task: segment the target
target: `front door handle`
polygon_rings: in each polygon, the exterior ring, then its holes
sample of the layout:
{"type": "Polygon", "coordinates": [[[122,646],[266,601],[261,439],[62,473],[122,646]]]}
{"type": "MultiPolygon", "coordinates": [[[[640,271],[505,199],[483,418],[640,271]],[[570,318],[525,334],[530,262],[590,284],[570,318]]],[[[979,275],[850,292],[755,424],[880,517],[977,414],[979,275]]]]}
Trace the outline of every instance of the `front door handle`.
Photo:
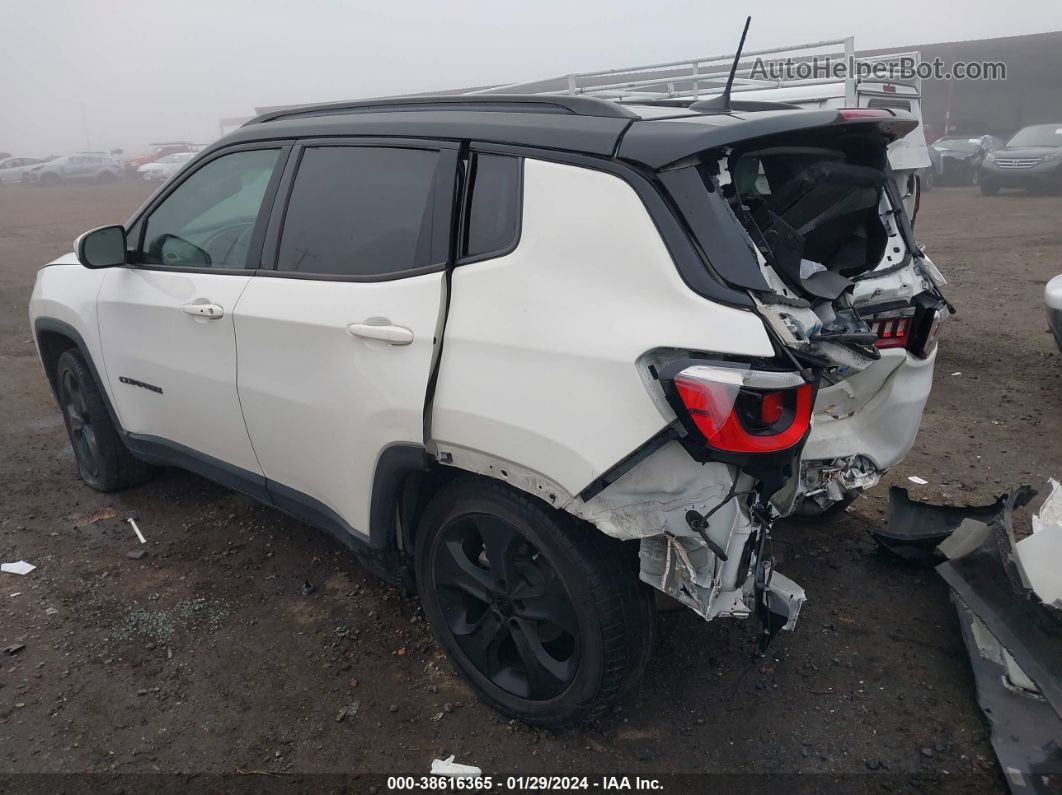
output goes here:
{"type": "Polygon", "coordinates": [[[182,311],[186,314],[195,317],[209,319],[217,319],[223,317],[224,311],[222,307],[216,304],[204,303],[206,304],[194,303],[182,305],[182,311]]]}
{"type": "Polygon", "coordinates": [[[398,325],[393,325],[386,321],[381,322],[376,319],[372,319],[377,322],[350,323],[347,327],[347,332],[353,336],[387,342],[393,345],[408,345],[412,343],[414,338],[413,332],[409,329],[398,325]]]}

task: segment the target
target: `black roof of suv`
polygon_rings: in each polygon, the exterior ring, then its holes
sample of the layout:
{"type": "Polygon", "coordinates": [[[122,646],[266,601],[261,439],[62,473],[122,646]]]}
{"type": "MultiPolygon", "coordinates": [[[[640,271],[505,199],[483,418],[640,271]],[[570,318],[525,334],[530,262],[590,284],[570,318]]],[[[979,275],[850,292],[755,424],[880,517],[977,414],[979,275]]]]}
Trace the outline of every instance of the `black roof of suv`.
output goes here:
{"type": "Polygon", "coordinates": [[[768,135],[835,124],[877,125],[889,137],[901,137],[918,124],[908,112],[891,110],[863,111],[847,116],[836,109],[803,110],[781,106],[777,110],[733,111],[726,113],[704,113],[692,108],[670,105],[626,105],[591,97],[524,95],[406,97],[313,105],[268,112],[252,120],[211,147],[279,138],[358,136],[469,140],[558,150],[635,161],[655,170],[703,150],[768,135]]]}

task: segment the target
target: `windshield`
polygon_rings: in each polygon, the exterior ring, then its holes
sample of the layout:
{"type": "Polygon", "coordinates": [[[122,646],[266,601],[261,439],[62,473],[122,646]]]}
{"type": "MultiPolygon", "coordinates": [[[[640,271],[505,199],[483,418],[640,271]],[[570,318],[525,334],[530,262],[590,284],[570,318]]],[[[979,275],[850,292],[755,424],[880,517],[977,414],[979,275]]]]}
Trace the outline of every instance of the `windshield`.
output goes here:
{"type": "Polygon", "coordinates": [[[981,143],[981,138],[942,138],[935,142],[932,146],[939,150],[954,151],[966,153],[972,153],[978,151],[981,143]]]}
{"type": "Polygon", "coordinates": [[[1062,147],[1062,125],[1039,125],[1022,129],[1011,138],[1007,145],[1011,147],[1033,147],[1037,146],[1050,147],[1062,147]]]}

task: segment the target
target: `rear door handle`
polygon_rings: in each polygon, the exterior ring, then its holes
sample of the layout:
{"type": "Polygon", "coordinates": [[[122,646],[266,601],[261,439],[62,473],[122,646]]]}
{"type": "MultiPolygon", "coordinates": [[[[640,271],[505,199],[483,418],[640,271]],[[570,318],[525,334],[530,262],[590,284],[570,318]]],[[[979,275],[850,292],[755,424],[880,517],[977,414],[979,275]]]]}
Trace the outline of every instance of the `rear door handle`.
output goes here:
{"type": "Polygon", "coordinates": [[[190,316],[208,319],[217,319],[223,317],[224,311],[220,305],[207,303],[206,304],[190,303],[182,306],[182,311],[190,316]]]}
{"type": "Polygon", "coordinates": [[[362,323],[352,323],[347,326],[347,332],[353,336],[387,342],[392,345],[410,345],[414,339],[413,333],[410,329],[396,325],[392,325],[385,321],[381,323],[366,322],[362,323]]]}

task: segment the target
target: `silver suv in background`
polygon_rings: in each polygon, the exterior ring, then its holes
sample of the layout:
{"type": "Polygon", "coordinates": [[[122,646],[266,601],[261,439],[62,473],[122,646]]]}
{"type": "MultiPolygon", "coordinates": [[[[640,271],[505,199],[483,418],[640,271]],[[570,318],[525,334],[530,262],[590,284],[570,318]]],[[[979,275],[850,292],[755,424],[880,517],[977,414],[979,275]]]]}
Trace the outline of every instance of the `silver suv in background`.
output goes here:
{"type": "Polygon", "coordinates": [[[122,174],[122,165],[107,153],[79,153],[60,157],[32,168],[24,173],[24,181],[44,185],[52,185],[67,181],[89,181],[104,183],[116,181],[122,174]]]}

